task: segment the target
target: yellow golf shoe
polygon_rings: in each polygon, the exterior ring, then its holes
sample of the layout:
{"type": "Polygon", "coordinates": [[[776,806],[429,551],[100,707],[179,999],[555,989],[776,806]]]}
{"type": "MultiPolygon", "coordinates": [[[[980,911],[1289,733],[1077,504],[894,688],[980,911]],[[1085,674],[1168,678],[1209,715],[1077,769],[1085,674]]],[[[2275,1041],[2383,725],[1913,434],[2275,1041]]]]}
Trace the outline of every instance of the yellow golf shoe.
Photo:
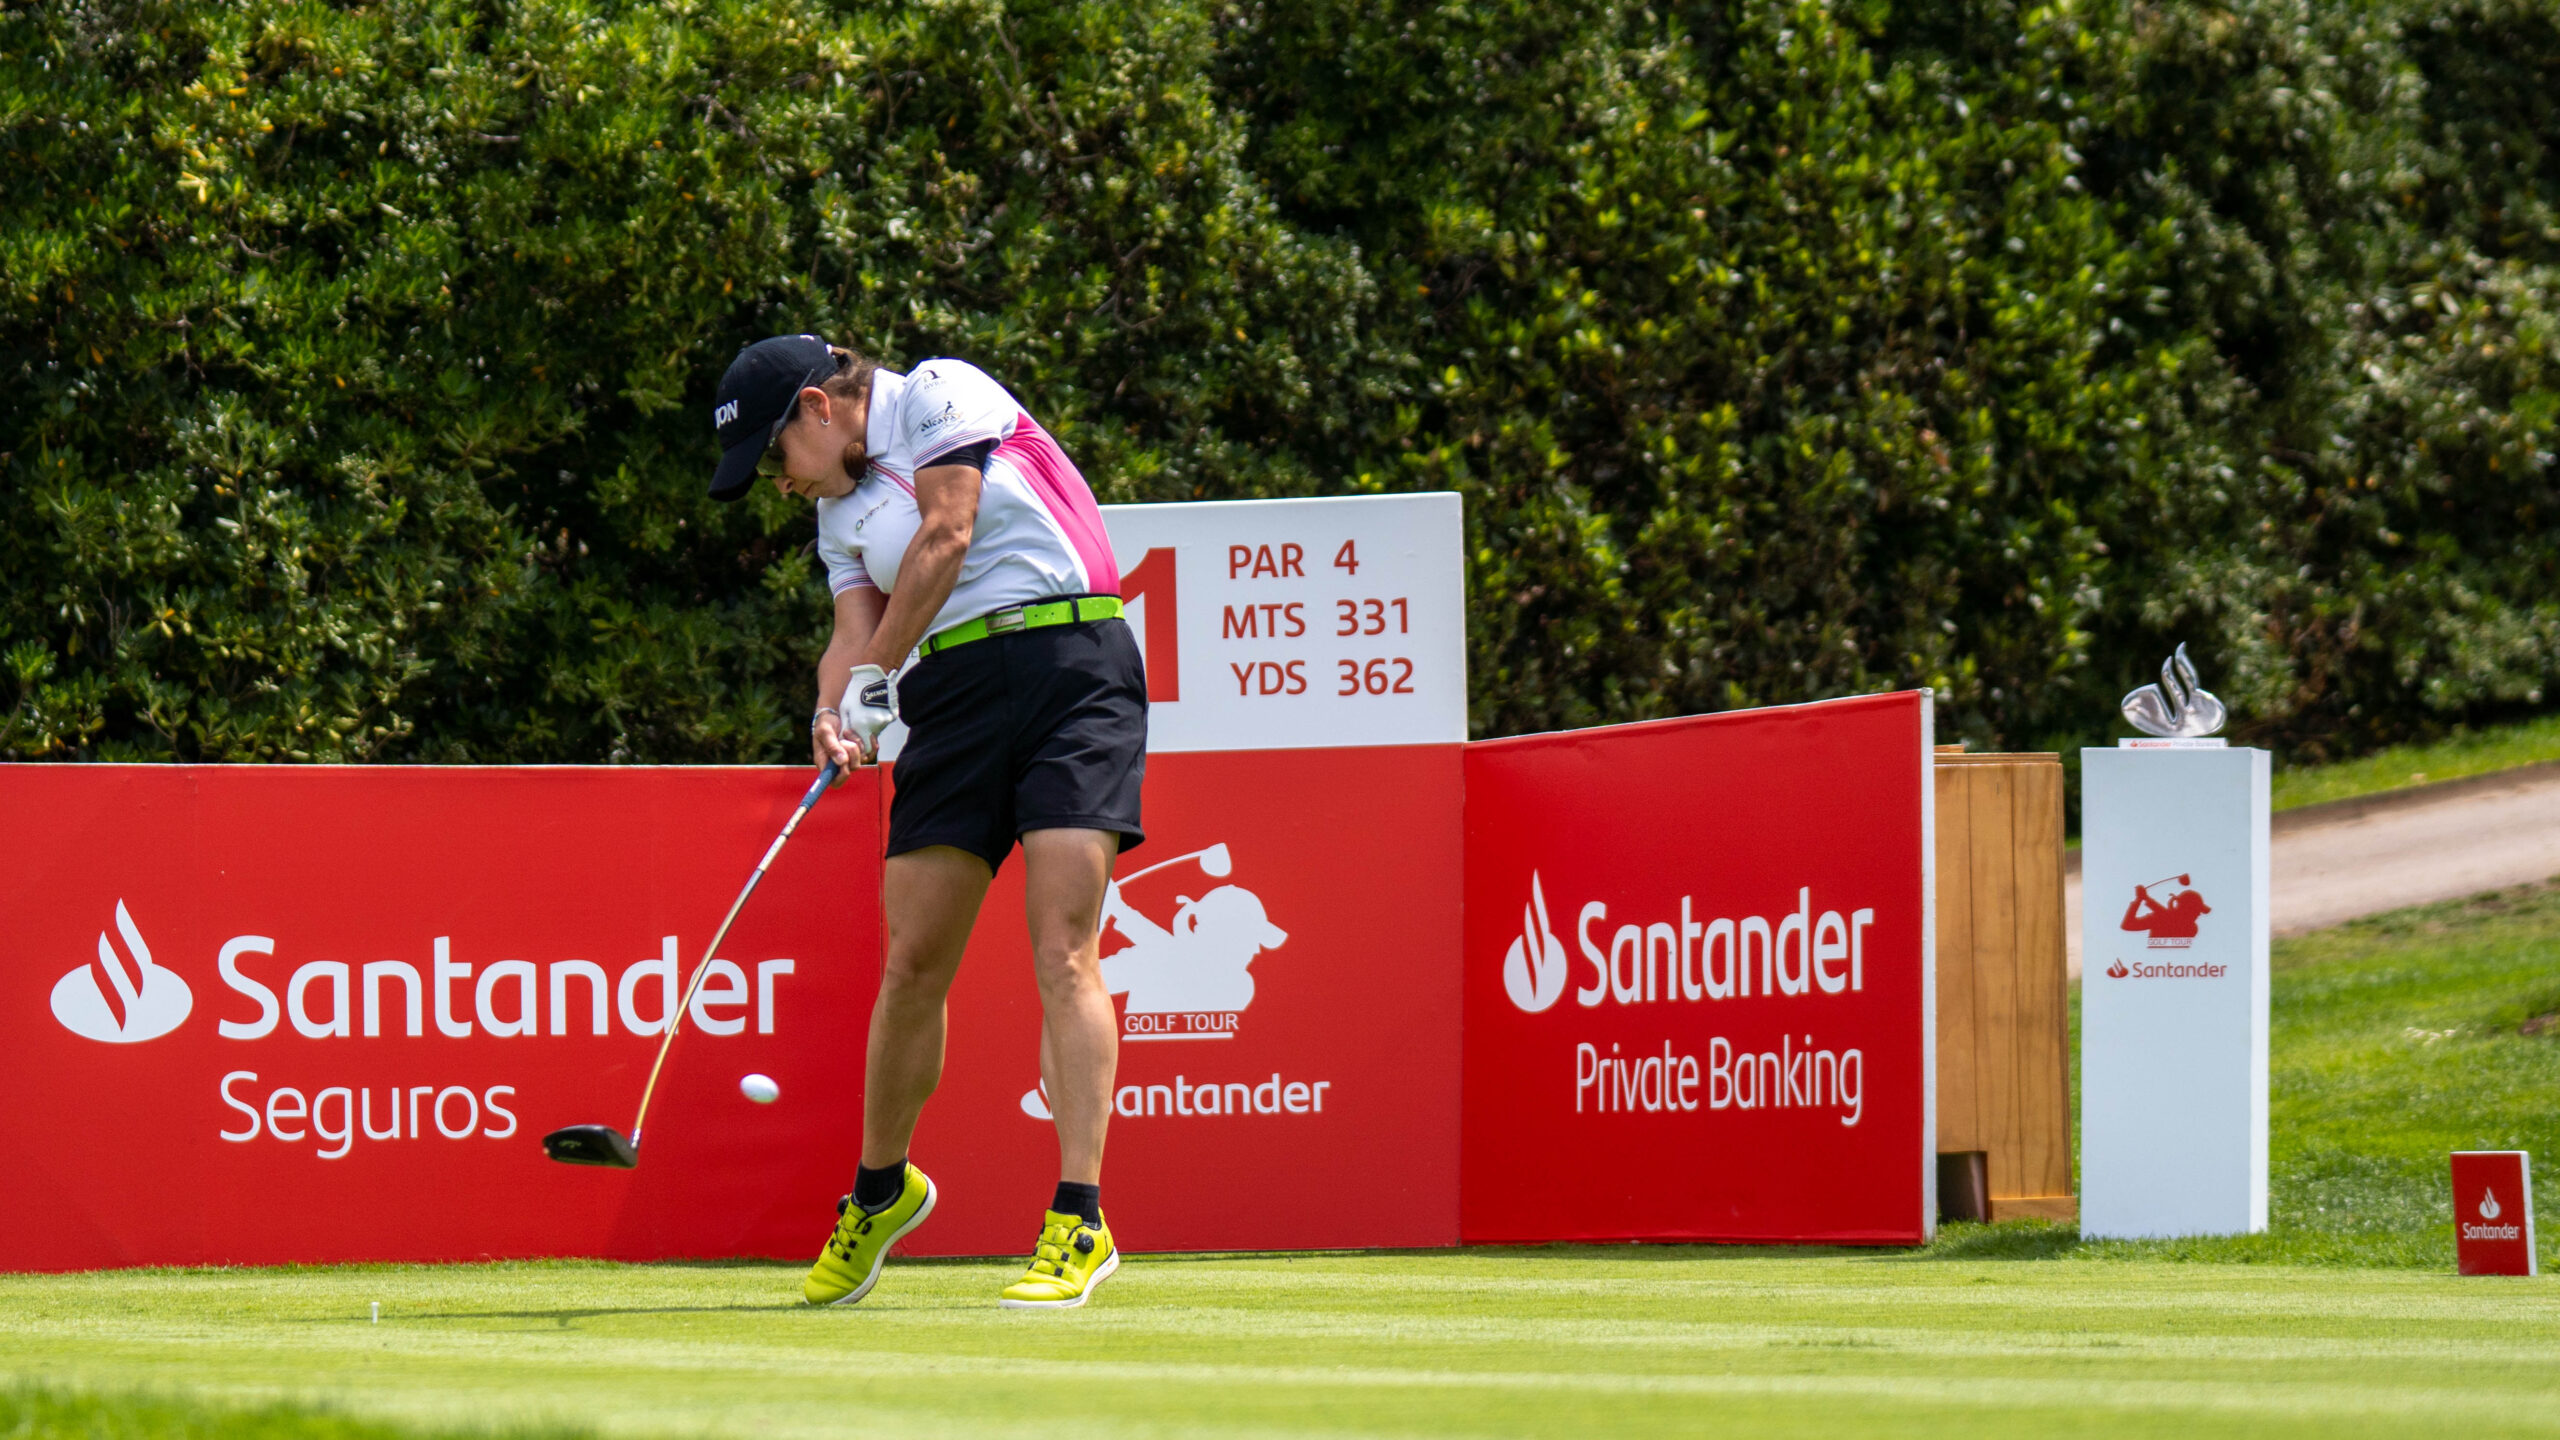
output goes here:
{"type": "Polygon", "coordinates": [[[1024,1275],[1002,1291],[1001,1305],[1011,1308],[1070,1308],[1084,1305],[1094,1289],[1115,1272],[1121,1260],[1107,1224],[1088,1224],[1079,1215],[1048,1210],[1034,1256],[1024,1275]]]}
{"type": "Polygon", "coordinates": [[[831,1237],[804,1280],[804,1296],[810,1304],[845,1304],[860,1301],[876,1284],[890,1249],[927,1220],[935,1205],[937,1190],[922,1170],[911,1163],[905,1167],[903,1191],[891,1204],[873,1213],[853,1204],[850,1196],[839,1202],[839,1218],[831,1237]]]}

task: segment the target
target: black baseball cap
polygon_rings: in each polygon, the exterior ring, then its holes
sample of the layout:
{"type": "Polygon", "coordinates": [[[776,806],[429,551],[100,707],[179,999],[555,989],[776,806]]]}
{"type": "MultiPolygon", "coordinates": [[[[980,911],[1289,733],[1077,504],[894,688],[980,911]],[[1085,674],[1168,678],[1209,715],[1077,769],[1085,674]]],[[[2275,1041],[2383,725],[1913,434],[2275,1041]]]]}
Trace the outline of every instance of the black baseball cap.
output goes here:
{"type": "Polygon", "coordinates": [[[836,361],[825,341],[811,334],[769,337],[742,348],[724,374],[718,388],[714,416],[715,430],[722,453],[708,492],[716,501],[732,501],[747,493],[761,456],[795,409],[799,392],[836,374],[836,361]]]}

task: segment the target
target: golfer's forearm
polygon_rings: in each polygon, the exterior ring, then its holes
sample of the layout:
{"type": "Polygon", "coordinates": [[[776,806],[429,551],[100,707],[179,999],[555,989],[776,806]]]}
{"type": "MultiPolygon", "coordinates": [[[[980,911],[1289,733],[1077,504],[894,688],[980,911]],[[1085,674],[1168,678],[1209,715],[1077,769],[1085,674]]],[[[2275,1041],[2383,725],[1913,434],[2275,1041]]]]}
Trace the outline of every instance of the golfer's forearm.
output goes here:
{"type": "Polygon", "coordinates": [[[957,581],[969,544],[968,535],[930,530],[911,543],[900,568],[898,585],[861,658],[893,674],[925,636],[927,627],[947,601],[957,581]]]}
{"type": "Polygon", "coordinates": [[[840,707],[854,666],[860,663],[864,648],[861,642],[849,640],[839,631],[823,652],[817,668],[817,708],[840,707]]]}

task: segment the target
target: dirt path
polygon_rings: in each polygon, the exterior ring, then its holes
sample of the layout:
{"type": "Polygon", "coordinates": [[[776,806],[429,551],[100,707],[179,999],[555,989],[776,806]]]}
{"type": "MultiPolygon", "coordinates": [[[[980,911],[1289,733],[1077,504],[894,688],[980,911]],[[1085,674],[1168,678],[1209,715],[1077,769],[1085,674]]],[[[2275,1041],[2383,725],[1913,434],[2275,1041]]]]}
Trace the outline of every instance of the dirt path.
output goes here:
{"type": "MultiPolygon", "coordinates": [[[[2298,934],[2369,914],[2560,877],[2560,762],[2283,812],[2272,821],[2273,929],[2277,935],[2298,934]]],[[[2076,850],[2065,881],[2070,974],[2080,973],[2081,902],[2076,850]]]]}

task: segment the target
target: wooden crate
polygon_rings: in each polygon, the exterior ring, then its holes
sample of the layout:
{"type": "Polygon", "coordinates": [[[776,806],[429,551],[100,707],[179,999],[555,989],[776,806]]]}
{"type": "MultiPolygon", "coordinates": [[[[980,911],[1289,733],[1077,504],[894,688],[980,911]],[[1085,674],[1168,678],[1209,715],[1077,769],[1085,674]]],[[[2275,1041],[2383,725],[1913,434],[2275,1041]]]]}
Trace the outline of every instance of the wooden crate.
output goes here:
{"type": "Polygon", "coordinates": [[[1937,994],[1937,1149],[1942,1153],[1977,1151],[1986,1154],[1992,1219],[2025,1216],[2074,1220],[2067,1058],[2067,988],[2063,869],[2063,772],[2057,754],[1965,754],[1952,747],[1939,753],[1936,766],[1937,994]]]}

